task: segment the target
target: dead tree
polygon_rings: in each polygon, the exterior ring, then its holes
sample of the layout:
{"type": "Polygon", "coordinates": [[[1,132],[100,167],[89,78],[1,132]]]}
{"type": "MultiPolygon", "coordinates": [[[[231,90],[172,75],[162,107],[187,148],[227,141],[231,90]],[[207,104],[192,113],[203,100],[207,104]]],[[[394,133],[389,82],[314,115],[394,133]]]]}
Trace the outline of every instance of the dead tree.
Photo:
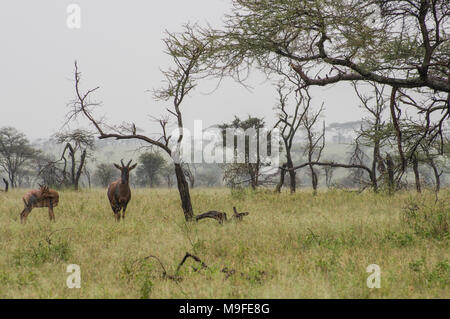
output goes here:
{"type": "MultiPolygon", "coordinates": [[[[323,127],[321,132],[315,129],[316,124],[324,108],[323,109],[323,103],[320,108],[317,112],[310,112],[310,110],[306,110],[305,114],[302,118],[302,123],[303,127],[306,131],[307,137],[306,136],[307,142],[305,148],[305,153],[307,156],[308,163],[319,162],[325,145],[325,122],[323,122],[323,127]]],[[[313,190],[315,195],[317,193],[318,183],[318,177],[317,173],[314,168],[314,165],[309,165],[313,190]]]]}
{"type": "Polygon", "coordinates": [[[289,173],[290,181],[290,192],[293,193],[296,191],[296,174],[295,170],[291,170],[293,166],[291,151],[293,144],[293,140],[303,120],[303,119],[309,108],[311,99],[307,90],[296,90],[295,105],[293,112],[289,115],[288,106],[288,97],[294,92],[295,87],[288,88],[286,92],[284,82],[280,82],[277,87],[277,90],[279,98],[279,104],[277,107],[278,115],[278,122],[274,125],[280,129],[280,135],[283,141],[284,150],[285,150],[286,161],[283,165],[284,168],[291,169],[289,170],[282,169],[280,172],[280,180],[276,187],[276,192],[280,192],[284,183],[286,171],[289,173]]]}
{"type": "MultiPolygon", "coordinates": [[[[387,105],[387,100],[384,93],[385,86],[370,82],[369,84],[372,88],[372,94],[368,95],[362,94],[355,81],[353,85],[355,92],[361,103],[361,107],[365,109],[371,116],[363,119],[365,128],[363,125],[358,133],[357,140],[361,142],[364,146],[372,147],[372,161],[371,170],[374,175],[376,175],[377,170],[382,175],[386,175],[386,169],[383,158],[381,154],[381,150],[391,135],[386,133],[387,130],[385,122],[383,119],[383,113],[386,109],[387,105]]],[[[371,179],[375,184],[373,186],[374,191],[378,192],[378,184],[376,176],[371,179]]]]}
{"type": "Polygon", "coordinates": [[[55,135],[57,142],[65,145],[61,157],[59,161],[64,161],[63,175],[64,177],[65,183],[71,185],[75,190],[79,190],[79,184],[80,178],[84,170],[88,156],[88,151],[93,150],[94,148],[94,140],[92,136],[89,132],[78,129],[70,132],[60,133],[55,135]],[[67,165],[66,152],[68,152],[70,163],[69,174],[67,174],[67,165]],[[80,154],[77,161],[77,154],[80,154]]]}
{"type": "MultiPolygon", "coordinates": [[[[166,86],[161,89],[153,91],[155,98],[164,101],[172,101],[172,107],[166,109],[174,118],[180,133],[175,144],[180,145],[183,139],[183,119],[181,111],[181,106],[184,99],[196,86],[195,81],[201,77],[202,71],[199,61],[206,46],[194,35],[192,27],[186,25],[184,33],[180,34],[167,33],[167,37],[163,40],[166,46],[166,52],[172,57],[175,67],[163,72],[166,86]]],[[[175,174],[177,179],[177,184],[185,219],[190,222],[194,217],[189,188],[177,151],[170,146],[172,136],[167,132],[169,121],[166,117],[159,120],[162,131],[160,138],[153,138],[137,133],[135,124],[123,125],[111,130],[94,116],[92,109],[100,104],[91,102],[90,97],[91,93],[95,92],[99,87],[94,88],[82,93],[80,86],[80,80],[81,74],[75,61],[75,70],[74,74],[75,82],[76,99],[70,104],[72,109],[68,119],[81,115],[87,118],[97,131],[99,139],[114,138],[118,140],[129,139],[138,139],[163,150],[174,159],[175,174]]]]}

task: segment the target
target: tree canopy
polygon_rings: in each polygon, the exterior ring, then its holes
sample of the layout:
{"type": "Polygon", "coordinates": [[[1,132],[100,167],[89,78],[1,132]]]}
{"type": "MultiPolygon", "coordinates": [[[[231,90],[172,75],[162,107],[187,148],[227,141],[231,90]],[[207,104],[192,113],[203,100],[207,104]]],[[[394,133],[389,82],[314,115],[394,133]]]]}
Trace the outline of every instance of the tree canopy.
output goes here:
{"type": "Polygon", "coordinates": [[[250,66],[256,65],[268,71],[278,69],[280,65],[289,66],[300,75],[305,85],[327,85],[342,81],[364,80],[405,88],[426,88],[442,92],[450,92],[449,74],[450,70],[450,53],[449,34],[450,4],[445,0],[373,0],[369,1],[349,0],[258,0],[233,0],[233,12],[226,17],[226,25],[224,29],[203,29],[202,31],[214,45],[215,50],[210,52],[209,65],[218,75],[231,75],[238,77],[250,66]]]}

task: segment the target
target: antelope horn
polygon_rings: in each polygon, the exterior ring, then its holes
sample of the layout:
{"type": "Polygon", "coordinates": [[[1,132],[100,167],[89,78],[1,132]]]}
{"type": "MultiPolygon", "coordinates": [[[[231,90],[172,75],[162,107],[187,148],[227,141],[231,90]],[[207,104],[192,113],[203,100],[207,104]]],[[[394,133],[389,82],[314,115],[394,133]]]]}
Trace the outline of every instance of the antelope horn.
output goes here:
{"type": "Polygon", "coordinates": [[[132,159],[128,162],[127,167],[129,167],[130,163],[131,165],[132,160],[132,159]]]}
{"type": "Polygon", "coordinates": [[[123,164],[123,159],[121,159],[122,168],[123,167],[125,167],[124,162],[123,164]]]}

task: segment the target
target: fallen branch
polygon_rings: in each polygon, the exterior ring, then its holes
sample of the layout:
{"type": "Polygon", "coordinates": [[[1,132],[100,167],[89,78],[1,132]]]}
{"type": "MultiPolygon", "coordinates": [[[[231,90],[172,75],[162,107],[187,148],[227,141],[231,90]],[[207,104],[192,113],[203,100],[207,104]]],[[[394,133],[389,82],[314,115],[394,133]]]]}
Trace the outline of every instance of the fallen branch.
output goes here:
{"type": "Polygon", "coordinates": [[[226,267],[221,270],[224,274],[225,272],[225,276],[224,280],[228,279],[230,277],[235,274],[236,271],[233,269],[229,269],[226,267]]]}
{"type": "Polygon", "coordinates": [[[165,278],[172,280],[179,288],[183,295],[187,296],[185,292],[183,290],[179,283],[182,279],[181,277],[174,275],[169,275],[166,270],[163,263],[161,261],[158,257],[153,255],[149,255],[149,256],[143,258],[142,260],[155,259],[157,260],[159,264],[163,271],[162,277],[165,278]]]}
{"type": "Polygon", "coordinates": [[[163,278],[166,278],[172,280],[176,282],[181,281],[181,277],[169,275],[166,270],[163,264],[160,259],[157,256],[151,255],[148,256],[143,258],[143,260],[147,260],[152,258],[157,260],[159,264],[162,269],[163,273],[162,274],[163,278]]]}
{"type": "Polygon", "coordinates": [[[233,214],[232,218],[233,218],[240,221],[244,218],[242,217],[249,215],[249,212],[238,213],[237,209],[235,208],[237,207],[233,207],[234,214],[233,214]]]}
{"type": "Polygon", "coordinates": [[[224,222],[222,221],[227,221],[227,216],[225,212],[213,211],[210,211],[206,212],[196,216],[194,220],[198,221],[205,218],[210,218],[215,219],[221,224],[224,222]]]}
{"type": "MultiPolygon", "coordinates": [[[[227,215],[225,212],[213,211],[209,211],[207,212],[206,212],[196,216],[195,219],[197,221],[202,220],[200,219],[211,218],[216,220],[220,223],[218,224],[223,224],[224,221],[230,221],[227,219],[227,215]]],[[[242,217],[249,215],[249,212],[245,212],[239,213],[236,208],[237,207],[233,207],[234,214],[232,216],[231,220],[236,220],[240,221],[244,218],[242,217]]]]}
{"type": "MultiPolygon", "coordinates": [[[[181,268],[189,258],[193,259],[193,260],[201,265],[201,268],[194,268],[195,273],[196,272],[201,269],[209,269],[209,266],[199,258],[199,257],[188,252],[186,254],[178,265],[174,275],[170,275],[168,274],[164,265],[158,257],[153,255],[150,255],[141,259],[141,260],[156,259],[158,262],[162,270],[162,277],[172,280],[178,285],[182,292],[182,293],[186,295],[183,291],[179,283],[182,279],[178,274],[181,268]]],[[[242,272],[237,273],[235,269],[230,269],[227,267],[225,267],[221,270],[225,275],[224,281],[236,274],[237,274],[248,280],[252,279],[249,275],[242,272]]],[[[267,274],[265,271],[257,271],[257,276],[261,277],[267,274]]]]}
{"type": "MultiPolygon", "coordinates": [[[[197,262],[201,264],[202,268],[203,269],[207,269],[208,267],[200,258],[196,256],[191,254],[188,252],[187,251],[184,257],[178,266],[176,270],[176,273],[178,273],[180,269],[188,258],[192,258],[193,259],[197,262]]],[[[196,272],[199,269],[195,269],[196,272]]]]}

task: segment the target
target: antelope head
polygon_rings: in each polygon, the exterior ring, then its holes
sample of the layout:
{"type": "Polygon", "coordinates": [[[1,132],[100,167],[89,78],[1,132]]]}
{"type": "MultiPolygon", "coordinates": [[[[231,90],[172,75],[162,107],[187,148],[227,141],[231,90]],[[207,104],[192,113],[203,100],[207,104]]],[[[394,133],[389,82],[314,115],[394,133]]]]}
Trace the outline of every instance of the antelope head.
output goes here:
{"type": "Polygon", "coordinates": [[[114,163],[114,166],[121,171],[121,184],[125,184],[128,183],[129,179],[129,172],[134,169],[137,165],[138,164],[135,164],[130,167],[132,160],[129,161],[127,165],[124,165],[123,160],[122,158],[121,162],[121,166],[118,166],[120,165],[114,163]]]}

